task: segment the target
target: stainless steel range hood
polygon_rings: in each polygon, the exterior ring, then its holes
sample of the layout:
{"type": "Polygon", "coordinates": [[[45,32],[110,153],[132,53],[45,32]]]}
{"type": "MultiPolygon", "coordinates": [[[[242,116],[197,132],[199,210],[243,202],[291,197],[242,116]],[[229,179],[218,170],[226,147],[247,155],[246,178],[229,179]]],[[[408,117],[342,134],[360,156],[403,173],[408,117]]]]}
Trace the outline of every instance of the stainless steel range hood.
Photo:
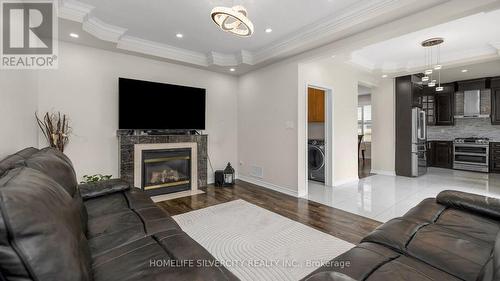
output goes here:
{"type": "Polygon", "coordinates": [[[480,90],[474,90],[470,91],[465,91],[464,94],[464,118],[477,117],[481,116],[480,115],[480,90]]]}
{"type": "Polygon", "coordinates": [[[480,99],[481,101],[481,90],[468,90],[470,91],[465,91],[463,92],[464,98],[464,107],[463,115],[454,115],[455,119],[468,118],[488,118],[491,116],[487,113],[488,114],[481,114],[480,99]]]}

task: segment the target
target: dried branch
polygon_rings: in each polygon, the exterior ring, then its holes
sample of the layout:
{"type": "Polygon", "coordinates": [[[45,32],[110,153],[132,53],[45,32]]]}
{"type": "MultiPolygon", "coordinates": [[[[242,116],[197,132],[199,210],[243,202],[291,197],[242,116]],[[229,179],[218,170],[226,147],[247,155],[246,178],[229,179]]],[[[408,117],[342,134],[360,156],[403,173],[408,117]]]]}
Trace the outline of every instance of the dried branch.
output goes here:
{"type": "Polygon", "coordinates": [[[36,121],[48,143],[50,147],[56,148],[62,152],[64,152],[65,145],[69,142],[69,136],[71,128],[69,126],[69,121],[65,114],[61,115],[60,111],[56,114],[47,112],[44,116],[42,121],[35,112],[36,121]]]}

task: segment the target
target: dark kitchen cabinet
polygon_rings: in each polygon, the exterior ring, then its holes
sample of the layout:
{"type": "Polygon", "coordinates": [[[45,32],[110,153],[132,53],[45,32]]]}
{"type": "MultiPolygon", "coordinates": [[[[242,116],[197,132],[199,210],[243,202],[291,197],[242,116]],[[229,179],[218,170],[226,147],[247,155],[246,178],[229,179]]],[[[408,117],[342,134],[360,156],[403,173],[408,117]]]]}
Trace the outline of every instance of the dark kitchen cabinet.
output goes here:
{"type": "Polygon", "coordinates": [[[435,125],[436,120],[435,117],[435,109],[436,111],[435,102],[435,97],[436,93],[434,88],[424,87],[422,91],[422,108],[426,113],[426,117],[427,125],[431,126],[435,125]]]}
{"type": "Polygon", "coordinates": [[[455,101],[455,84],[446,84],[442,86],[445,89],[441,92],[437,92],[435,96],[435,125],[440,126],[450,126],[454,125],[455,101]]]}
{"type": "Polygon", "coordinates": [[[443,168],[449,168],[449,169],[453,168],[453,142],[449,141],[430,141],[430,151],[428,151],[428,157],[430,158],[428,161],[429,166],[443,168]]]}
{"type": "Polygon", "coordinates": [[[482,78],[480,79],[466,80],[457,82],[457,91],[461,92],[473,90],[482,90],[486,89],[487,85],[487,80],[486,78],[482,78]]]}
{"type": "Polygon", "coordinates": [[[412,108],[416,106],[418,107],[422,107],[422,86],[418,84],[422,79],[415,75],[409,75],[407,76],[397,77],[395,80],[395,86],[396,94],[395,98],[396,106],[396,127],[395,137],[396,146],[395,165],[396,175],[403,176],[412,177],[412,108]]]}
{"type": "Polygon", "coordinates": [[[494,125],[500,125],[500,77],[496,77],[491,79],[491,123],[494,125]]]}
{"type": "Polygon", "coordinates": [[[428,141],[427,144],[427,150],[426,154],[427,160],[427,165],[428,167],[432,167],[434,165],[433,160],[434,162],[434,156],[433,143],[432,141],[428,141]]]}
{"type": "Polygon", "coordinates": [[[489,166],[489,171],[492,173],[500,173],[500,143],[496,142],[492,142],[490,143],[489,166]]]}

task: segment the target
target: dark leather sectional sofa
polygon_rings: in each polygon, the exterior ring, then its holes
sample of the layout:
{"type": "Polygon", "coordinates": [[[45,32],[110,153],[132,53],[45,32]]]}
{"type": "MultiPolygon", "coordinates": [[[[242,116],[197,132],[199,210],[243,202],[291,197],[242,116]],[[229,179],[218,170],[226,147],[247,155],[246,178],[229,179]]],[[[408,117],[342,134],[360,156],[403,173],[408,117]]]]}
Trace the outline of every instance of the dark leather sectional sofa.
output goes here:
{"type": "Polygon", "coordinates": [[[372,281],[406,280],[467,281],[485,281],[500,280],[500,200],[483,196],[454,191],[443,191],[437,197],[424,200],[402,217],[391,220],[380,226],[365,238],[356,247],[341,255],[309,275],[303,280],[314,281],[324,281],[328,280],[339,281],[365,280],[372,281]],[[349,262],[349,266],[339,267],[339,265],[349,262]]]}
{"type": "MultiPolygon", "coordinates": [[[[150,198],[137,188],[132,188],[119,180],[112,180],[91,184],[78,185],[71,162],[65,155],[51,148],[41,149],[27,148],[0,161],[0,280],[80,281],[91,280],[121,281],[132,280],[238,280],[232,273],[218,263],[205,249],[183,232],[169,215],[154,205],[150,198]]],[[[364,280],[372,281],[387,280],[485,281],[500,280],[500,200],[477,195],[445,190],[434,199],[426,199],[402,217],[394,219],[380,226],[355,247],[304,278],[310,281],[326,280],[341,281],[364,280]]]]}
{"type": "Polygon", "coordinates": [[[145,193],[118,180],[113,180],[92,184],[78,185],[71,162],[65,155],[54,149],[48,148],[40,150],[32,148],[28,148],[0,161],[0,280],[78,281],[93,280],[119,281],[132,280],[238,280],[232,273],[218,263],[205,249],[183,232],[171,217],[155,205],[145,193]]]}

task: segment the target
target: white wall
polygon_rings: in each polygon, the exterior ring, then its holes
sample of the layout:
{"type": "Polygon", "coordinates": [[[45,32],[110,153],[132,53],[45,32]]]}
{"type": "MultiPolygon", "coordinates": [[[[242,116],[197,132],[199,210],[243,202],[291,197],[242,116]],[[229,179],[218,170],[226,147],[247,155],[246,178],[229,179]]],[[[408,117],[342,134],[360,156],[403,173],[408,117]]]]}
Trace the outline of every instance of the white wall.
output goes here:
{"type": "MultiPolygon", "coordinates": [[[[209,154],[215,169],[224,168],[228,161],[237,164],[237,78],[230,76],[164,62],[67,43],[59,42],[59,69],[51,71],[39,71],[39,111],[60,111],[68,114],[73,131],[66,152],[73,161],[79,177],[85,174],[103,173],[118,176],[119,172],[118,140],[116,136],[118,125],[118,77],[123,77],[205,88],[207,89],[207,112],[205,133],[209,135],[209,154]]],[[[213,174],[209,168],[209,181],[213,180],[213,174]]],[[[41,146],[46,143],[41,139],[41,146]]]]}
{"type": "Polygon", "coordinates": [[[21,70],[0,70],[0,159],[28,146],[38,147],[38,129],[35,119],[34,114],[37,108],[37,98],[36,75],[35,71],[21,70]]]}
{"type": "Polygon", "coordinates": [[[383,79],[379,84],[379,86],[373,89],[372,98],[372,120],[373,124],[372,129],[372,150],[371,154],[372,160],[372,172],[375,173],[393,175],[395,170],[395,83],[394,79],[383,79]]]}
{"type": "Polygon", "coordinates": [[[240,77],[238,95],[238,155],[240,162],[239,177],[259,184],[278,189],[286,193],[297,194],[297,131],[296,127],[297,115],[297,90],[298,68],[297,64],[284,62],[272,65],[259,70],[251,72],[240,77]],[[251,176],[252,166],[263,168],[263,178],[251,176]],[[293,127],[287,129],[287,123],[293,127]]]}
{"type": "MultiPolygon", "coordinates": [[[[330,105],[333,110],[333,138],[329,144],[333,149],[333,165],[331,165],[333,178],[333,185],[338,185],[358,179],[357,140],[357,115],[358,93],[358,85],[361,81],[366,84],[373,84],[376,82],[372,77],[357,70],[348,65],[335,61],[327,61],[303,64],[299,65],[299,93],[299,104],[305,104],[305,90],[306,84],[316,85],[331,88],[333,97],[332,104],[330,105]]],[[[303,121],[299,119],[299,127],[303,121]]],[[[306,107],[299,106],[299,110],[306,107]]],[[[303,137],[299,134],[299,141],[303,137]]]]}

